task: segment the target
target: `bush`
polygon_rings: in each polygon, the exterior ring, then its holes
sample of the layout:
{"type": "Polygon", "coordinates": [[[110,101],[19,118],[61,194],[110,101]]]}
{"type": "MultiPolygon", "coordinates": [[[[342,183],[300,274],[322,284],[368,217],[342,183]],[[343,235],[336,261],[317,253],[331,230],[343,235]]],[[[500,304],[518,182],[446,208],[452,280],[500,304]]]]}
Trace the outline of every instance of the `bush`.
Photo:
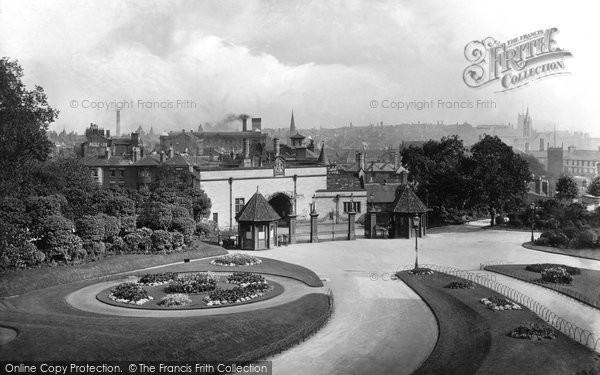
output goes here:
{"type": "Polygon", "coordinates": [[[183,246],[185,243],[184,235],[178,232],[174,232],[170,235],[172,235],[172,245],[174,250],[179,248],[183,246]]]}
{"type": "Polygon", "coordinates": [[[227,254],[214,259],[211,263],[213,264],[227,266],[247,266],[261,263],[260,259],[250,255],[242,254],[227,254]]]}
{"type": "Polygon", "coordinates": [[[569,284],[572,282],[573,278],[570,273],[568,273],[566,269],[562,267],[553,267],[544,270],[541,272],[542,280],[546,282],[555,283],[565,284],[569,284]]]}
{"type": "Polygon", "coordinates": [[[540,238],[535,239],[534,242],[535,245],[546,246],[550,246],[550,242],[549,238],[540,237],[540,238]]]}
{"type": "Polygon", "coordinates": [[[174,294],[169,294],[162,298],[158,304],[162,306],[169,307],[175,307],[186,306],[192,303],[192,301],[188,295],[180,293],[174,294]]]}
{"type": "Polygon", "coordinates": [[[558,232],[553,235],[550,239],[550,245],[556,247],[564,247],[569,243],[569,239],[565,234],[558,232]]]}
{"type": "Polygon", "coordinates": [[[171,229],[172,230],[179,232],[183,235],[186,243],[190,243],[192,237],[196,229],[196,222],[192,219],[188,217],[179,217],[173,219],[171,229]]]}
{"type": "Polygon", "coordinates": [[[138,226],[144,226],[154,230],[168,230],[171,226],[173,218],[172,213],[172,206],[161,202],[150,202],[145,205],[141,215],[138,218],[138,226]]]}
{"type": "Polygon", "coordinates": [[[539,324],[532,322],[526,322],[521,324],[510,333],[510,337],[524,339],[536,340],[540,340],[544,338],[551,339],[555,339],[556,336],[552,328],[544,324],[539,324]]]}
{"type": "Polygon", "coordinates": [[[210,291],[215,289],[217,280],[216,276],[209,272],[201,272],[196,274],[186,275],[180,275],[169,283],[165,290],[168,293],[200,293],[210,291]]]}
{"type": "Polygon", "coordinates": [[[151,251],[152,247],[152,237],[153,231],[148,228],[144,227],[136,230],[135,233],[139,235],[141,239],[140,243],[138,245],[138,250],[144,253],[148,253],[151,251]]]}
{"type": "Polygon", "coordinates": [[[152,247],[154,251],[159,252],[170,252],[172,249],[172,237],[170,232],[163,230],[156,230],[151,234],[152,243],[152,247]]]}
{"type": "Polygon", "coordinates": [[[121,231],[121,225],[120,221],[117,217],[113,216],[106,215],[102,215],[104,223],[104,230],[105,234],[103,240],[106,241],[111,241],[115,238],[118,237],[121,231]]]}
{"type": "Polygon", "coordinates": [[[84,241],[102,241],[105,237],[105,225],[103,216],[100,214],[92,216],[90,215],[85,215],[78,219],[76,223],[77,231],[78,236],[84,241]]]}
{"type": "Polygon", "coordinates": [[[196,223],[196,231],[195,233],[202,239],[214,239],[216,236],[217,231],[217,227],[216,222],[207,220],[203,220],[196,223]]]}
{"type": "Polygon", "coordinates": [[[527,265],[525,269],[529,271],[540,273],[548,269],[557,267],[564,268],[569,274],[573,275],[577,275],[581,274],[581,270],[579,268],[568,266],[561,264],[545,263],[541,263],[543,264],[533,264],[527,265]]]}
{"type": "Polygon", "coordinates": [[[38,250],[36,246],[29,242],[25,242],[20,246],[9,245],[4,248],[1,256],[0,257],[0,270],[17,269],[22,269],[39,265],[44,261],[46,257],[44,253],[38,250]]]}
{"type": "Polygon", "coordinates": [[[235,284],[245,284],[266,283],[265,278],[259,274],[255,274],[247,272],[235,272],[227,278],[227,282],[235,284]]]}
{"type": "Polygon", "coordinates": [[[150,274],[146,274],[141,277],[139,281],[140,284],[149,285],[158,285],[169,282],[177,278],[178,274],[171,272],[165,272],[167,273],[150,274]]]}
{"type": "Polygon", "coordinates": [[[73,234],[74,226],[73,222],[62,216],[54,215],[46,218],[40,228],[41,237],[38,244],[38,248],[51,258],[58,260],[70,260],[71,256],[76,250],[81,249],[82,242],[81,239],[73,234]]]}
{"type": "Polygon", "coordinates": [[[104,242],[98,241],[87,241],[83,242],[83,248],[86,252],[88,257],[93,258],[98,258],[103,257],[106,253],[106,247],[104,242]]]}
{"type": "Polygon", "coordinates": [[[578,237],[579,231],[577,228],[573,227],[569,227],[565,229],[564,228],[563,232],[568,238],[570,240],[574,239],[578,237]]]}
{"type": "Polygon", "coordinates": [[[410,274],[417,275],[429,275],[434,273],[434,271],[428,268],[422,267],[418,267],[420,268],[413,268],[412,270],[408,271],[410,274]]]}
{"type": "MultiPolygon", "coordinates": [[[[127,252],[127,246],[124,241],[122,237],[117,237],[113,238],[112,246],[110,247],[110,251],[115,254],[119,254],[125,252],[127,252]]],[[[107,251],[109,251],[108,248],[107,251]]]]}
{"type": "Polygon", "coordinates": [[[577,236],[577,246],[580,248],[590,248],[595,247],[597,240],[598,240],[598,236],[594,231],[590,230],[586,230],[582,232],[577,236]]]}
{"type": "Polygon", "coordinates": [[[111,295],[118,299],[126,300],[135,302],[144,299],[148,299],[148,295],[146,290],[141,286],[135,283],[127,282],[128,283],[123,283],[111,289],[111,295]]]}
{"type": "Polygon", "coordinates": [[[467,280],[459,280],[457,281],[453,281],[446,285],[445,288],[456,289],[474,289],[476,285],[472,282],[467,280]]]}
{"type": "Polygon", "coordinates": [[[74,256],[77,257],[81,252],[83,243],[81,239],[77,236],[69,233],[69,234],[65,236],[60,239],[60,245],[50,248],[47,254],[52,260],[66,262],[70,261],[74,256]]]}
{"type": "Polygon", "coordinates": [[[143,240],[142,236],[138,233],[129,233],[123,237],[124,242],[126,246],[126,251],[132,253],[136,253],[136,252],[140,251],[140,245],[143,241],[143,240]]]}
{"type": "Polygon", "coordinates": [[[137,227],[137,220],[136,216],[124,216],[120,218],[121,228],[121,234],[124,235],[129,234],[135,232],[135,231],[137,227]]]}

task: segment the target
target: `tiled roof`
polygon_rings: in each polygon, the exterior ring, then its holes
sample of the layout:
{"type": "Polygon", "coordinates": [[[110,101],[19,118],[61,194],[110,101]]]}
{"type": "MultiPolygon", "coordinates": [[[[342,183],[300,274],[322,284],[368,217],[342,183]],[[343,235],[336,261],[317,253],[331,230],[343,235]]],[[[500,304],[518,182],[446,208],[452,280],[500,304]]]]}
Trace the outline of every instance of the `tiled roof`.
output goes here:
{"type": "Polygon", "coordinates": [[[155,166],[160,164],[160,156],[157,154],[152,154],[146,156],[135,163],[134,164],[134,165],[139,166],[155,166]]]}
{"type": "Polygon", "coordinates": [[[356,172],[340,171],[338,173],[332,174],[327,174],[327,191],[350,191],[365,190],[361,185],[360,179],[356,172]]]}
{"type": "Polygon", "coordinates": [[[184,157],[180,154],[175,154],[173,157],[166,160],[164,164],[174,166],[188,166],[192,164],[184,157]]]}
{"type": "Polygon", "coordinates": [[[111,156],[110,158],[100,157],[94,155],[88,156],[83,158],[83,164],[87,166],[110,166],[129,165],[131,164],[131,160],[122,156],[111,156]]]}
{"type": "Polygon", "coordinates": [[[416,194],[411,188],[407,186],[403,190],[394,201],[393,206],[393,212],[398,213],[422,213],[427,212],[427,208],[424,203],[420,200],[416,194]]]}
{"type": "Polygon", "coordinates": [[[236,220],[239,222],[267,222],[279,220],[281,218],[265,198],[257,191],[246,204],[236,216],[236,220]]]}
{"type": "Polygon", "coordinates": [[[369,202],[376,203],[392,203],[396,197],[396,191],[401,184],[393,183],[394,184],[387,183],[389,184],[365,184],[365,188],[367,191],[367,198],[369,202]]]}

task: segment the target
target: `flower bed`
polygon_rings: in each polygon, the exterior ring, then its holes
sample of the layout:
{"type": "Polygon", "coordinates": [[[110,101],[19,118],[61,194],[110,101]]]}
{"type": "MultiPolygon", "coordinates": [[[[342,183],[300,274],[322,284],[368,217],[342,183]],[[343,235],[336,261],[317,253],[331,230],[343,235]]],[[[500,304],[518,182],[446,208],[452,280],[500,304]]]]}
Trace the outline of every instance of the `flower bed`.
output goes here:
{"type": "Polygon", "coordinates": [[[107,296],[111,299],[117,302],[131,304],[141,305],[153,299],[153,297],[147,295],[147,291],[140,285],[136,283],[128,282],[127,283],[123,283],[111,289],[110,294],[107,296]]]}
{"type": "Polygon", "coordinates": [[[445,288],[454,289],[474,289],[476,285],[472,282],[467,280],[459,280],[457,281],[453,281],[446,285],[445,288]]]}
{"type": "Polygon", "coordinates": [[[546,282],[564,284],[569,284],[572,282],[573,278],[569,272],[565,268],[561,267],[553,267],[544,270],[541,272],[542,280],[546,282]]]}
{"type": "Polygon", "coordinates": [[[214,290],[206,297],[204,299],[208,306],[219,305],[247,301],[265,295],[263,294],[272,289],[272,287],[266,283],[261,284],[250,284],[244,287],[239,286],[232,289],[224,289],[218,288],[214,290]]]}
{"type": "Polygon", "coordinates": [[[185,275],[179,275],[177,278],[170,281],[165,290],[168,293],[200,293],[214,290],[216,288],[217,276],[210,272],[200,272],[195,274],[185,275]]]}
{"type": "Polygon", "coordinates": [[[158,305],[168,307],[177,307],[186,306],[192,303],[192,301],[188,295],[180,293],[176,293],[174,294],[169,294],[161,299],[158,305]]]}
{"type": "Polygon", "coordinates": [[[521,324],[510,333],[510,337],[522,339],[538,340],[547,339],[557,339],[553,329],[546,325],[533,323],[534,322],[526,322],[521,324]]]}
{"type": "Polygon", "coordinates": [[[178,274],[173,272],[168,272],[166,273],[150,274],[146,274],[141,277],[138,283],[145,285],[151,286],[155,286],[167,284],[172,280],[177,278],[178,274]]]}
{"type": "Polygon", "coordinates": [[[483,298],[479,301],[486,306],[491,310],[495,311],[506,310],[521,310],[522,308],[521,306],[503,297],[497,296],[492,296],[488,298],[483,298]]]}
{"type": "Polygon", "coordinates": [[[540,264],[533,264],[527,265],[525,269],[529,271],[540,273],[548,269],[558,267],[564,268],[569,274],[573,275],[577,275],[581,274],[581,270],[578,268],[564,265],[560,264],[544,263],[540,264]]]}
{"type": "Polygon", "coordinates": [[[434,273],[434,271],[428,268],[420,267],[418,268],[414,268],[412,269],[407,272],[413,275],[429,275],[434,273]]]}
{"type": "Polygon", "coordinates": [[[249,255],[243,254],[226,254],[228,255],[221,256],[211,261],[211,264],[215,265],[224,266],[229,266],[233,267],[238,266],[249,266],[261,263],[262,261],[258,258],[249,255]]]}
{"type": "Polygon", "coordinates": [[[237,284],[243,287],[247,285],[254,284],[266,284],[266,281],[263,275],[246,272],[234,272],[232,275],[228,276],[227,281],[228,283],[237,284]]]}

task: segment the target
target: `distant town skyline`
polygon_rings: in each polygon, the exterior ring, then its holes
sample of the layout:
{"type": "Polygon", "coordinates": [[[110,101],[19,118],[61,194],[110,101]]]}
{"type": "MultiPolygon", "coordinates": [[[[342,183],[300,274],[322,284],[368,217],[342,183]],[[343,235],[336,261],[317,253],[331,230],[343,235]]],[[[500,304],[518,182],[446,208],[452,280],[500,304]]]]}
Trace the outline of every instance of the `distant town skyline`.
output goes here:
{"type": "Polygon", "coordinates": [[[62,112],[52,129],[82,132],[92,122],[114,130],[115,108],[119,103],[133,103],[122,111],[122,130],[153,126],[155,131],[197,128],[200,123],[218,124],[230,114],[246,113],[263,119],[263,128],[286,128],[293,108],[298,129],[377,124],[428,123],[515,124],[518,112],[529,105],[535,129],[582,131],[600,138],[597,88],[600,84],[595,65],[600,58],[598,50],[589,43],[589,25],[594,24],[592,4],[565,8],[561,2],[505,2],[491,13],[488,3],[452,1],[441,7],[439,2],[402,3],[395,1],[310,2],[306,1],[276,3],[263,1],[235,2],[120,2],[86,3],[0,0],[0,55],[19,60],[24,70],[24,81],[30,86],[39,85],[45,88],[51,105],[62,112]],[[568,74],[535,81],[521,89],[500,93],[493,87],[469,88],[463,81],[463,72],[469,64],[463,53],[467,43],[491,36],[503,42],[537,30],[557,27],[556,44],[574,55],[564,60],[568,74]],[[438,102],[495,102],[495,107],[439,107],[438,102]],[[435,102],[433,108],[384,107],[383,102],[435,102]]]}

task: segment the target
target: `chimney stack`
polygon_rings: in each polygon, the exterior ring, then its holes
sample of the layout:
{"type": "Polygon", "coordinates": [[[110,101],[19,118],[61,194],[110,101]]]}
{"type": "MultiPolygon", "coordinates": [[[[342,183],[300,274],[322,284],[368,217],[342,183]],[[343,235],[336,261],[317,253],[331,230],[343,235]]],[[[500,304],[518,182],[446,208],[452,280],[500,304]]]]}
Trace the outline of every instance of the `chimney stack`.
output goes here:
{"type": "Polygon", "coordinates": [[[356,154],[356,158],[357,166],[358,171],[366,169],[365,168],[365,158],[363,153],[359,152],[356,154]]]}
{"type": "Polygon", "coordinates": [[[249,158],[250,146],[250,141],[248,138],[244,138],[243,141],[243,152],[242,150],[243,158],[245,159],[249,158]]]}
{"type": "Polygon", "coordinates": [[[280,142],[279,138],[274,138],[273,141],[275,156],[279,156],[280,154],[280,142]]]}
{"type": "Polygon", "coordinates": [[[110,159],[111,155],[111,151],[110,147],[106,147],[105,153],[105,157],[106,159],[110,159]]]}
{"type": "Polygon", "coordinates": [[[165,152],[161,150],[160,153],[160,164],[163,164],[165,160],[165,152]]]}
{"type": "Polygon", "coordinates": [[[121,132],[120,134],[121,127],[120,120],[120,109],[117,109],[116,112],[116,135],[117,137],[120,136],[121,132]]]}
{"type": "Polygon", "coordinates": [[[242,131],[245,132],[247,131],[247,119],[248,118],[244,117],[242,119],[242,131]]]}
{"type": "Polygon", "coordinates": [[[396,171],[399,167],[399,155],[397,151],[393,153],[394,168],[396,171]]]}
{"type": "Polygon", "coordinates": [[[110,138],[110,130],[107,129],[106,132],[106,138],[110,138]]]}
{"type": "Polygon", "coordinates": [[[252,131],[261,132],[261,118],[252,118],[252,131]]]}
{"type": "Polygon", "coordinates": [[[172,145],[171,144],[168,151],[168,155],[169,159],[173,158],[174,156],[174,150],[172,145]]]}
{"type": "Polygon", "coordinates": [[[138,147],[134,147],[132,148],[133,158],[133,162],[135,163],[140,160],[140,148],[138,147]]]}
{"type": "Polygon", "coordinates": [[[406,171],[402,171],[400,175],[401,175],[401,184],[404,186],[408,185],[408,173],[406,171]]]}
{"type": "Polygon", "coordinates": [[[132,145],[136,147],[139,145],[139,134],[135,132],[133,132],[132,134],[131,132],[131,137],[132,145]]]}

